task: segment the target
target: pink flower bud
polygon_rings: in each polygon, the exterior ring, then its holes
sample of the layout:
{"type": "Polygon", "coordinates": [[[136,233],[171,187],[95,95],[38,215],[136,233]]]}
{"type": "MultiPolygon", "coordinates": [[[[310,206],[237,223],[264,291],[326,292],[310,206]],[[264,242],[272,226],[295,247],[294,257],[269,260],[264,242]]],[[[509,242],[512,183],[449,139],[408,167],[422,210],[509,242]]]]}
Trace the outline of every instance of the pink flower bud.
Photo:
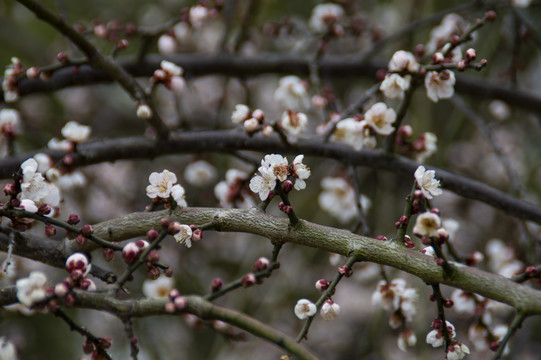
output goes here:
{"type": "Polygon", "coordinates": [[[109,337],[103,337],[98,339],[97,345],[103,349],[107,349],[111,347],[113,339],[109,337]]]}
{"type": "Polygon", "coordinates": [[[170,278],[171,277],[173,276],[173,270],[170,268],[166,268],[168,269],[163,270],[163,272],[165,276],[170,278]]]}
{"type": "Polygon", "coordinates": [[[201,229],[196,229],[192,231],[192,233],[191,240],[195,242],[200,241],[202,239],[203,235],[203,233],[201,229]]]}
{"type": "Polygon", "coordinates": [[[94,351],[94,347],[93,343],[89,340],[86,340],[83,345],[82,348],[84,353],[86,354],[90,354],[94,351]]]}
{"type": "Polygon", "coordinates": [[[134,242],[129,242],[131,243],[126,244],[123,249],[122,252],[122,256],[124,260],[127,264],[130,264],[134,263],[138,256],[141,250],[140,249],[134,242]]]}
{"type": "Polygon", "coordinates": [[[268,268],[270,264],[270,262],[267,258],[263,257],[259,257],[254,263],[252,267],[252,269],[255,273],[256,272],[262,271],[268,268]]]}
{"type": "Polygon", "coordinates": [[[56,284],[54,290],[54,295],[58,297],[63,298],[69,292],[69,288],[63,283],[58,283],[60,284],[56,284]]]}
{"type": "Polygon", "coordinates": [[[162,218],[160,221],[160,225],[162,229],[167,229],[170,223],[169,219],[165,218],[162,218]]]}
{"type": "Polygon", "coordinates": [[[75,239],[78,245],[82,246],[86,245],[88,239],[82,235],[79,234],[75,239]]]}
{"type": "Polygon", "coordinates": [[[223,283],[221,279],[220,278],[216,278],[212,280],[211,286],[211,290],[212,292],[216,292],[220,290],[223,285],[223,283]]]}
{"type": "Polygon", "coordinates": [[[176,298],[180,296],[180,291],[179,293],[178,289],[171,289],[168,294],[168,298],[173,301],[176,298]]]}
{"type": "Polygon", "coordinates": [[[475,60],[475,59],[477,56],[476,50],[472,48],[470,48],[466,50],[465,55],[467,60],[470,61],[475,60]]]}
{"type": "Polygon", "coordinates": [[[175,221],[175,222],[170,223],[167,229],[167,233],[170,235],[173,235],[181,231],[181,224],[175,221]]]}
{"type": "Polygon", "coordinates": [[[71,225],[75,225],[79,223],[80,221],[80,217],[76,214],[71,214],[68,219],[67,222],[71,225]]]}
{"type": "Polygon", "coordinates": [[[186,306],[186,298],[182,296],[178,296],[173,300],[176,310],[182,311],[186,306]]]}
{"type": "Polygon", "coordinates": [[[167,302],[165,305],[165,311],[169,313],[174,313],[176,310],[175,304],[172,302],[167,302]]]}
{"type": "Polygon", "coordinates": [[[56,235],[56,229],[53,225],[49,224],[45,225],[45,235],[49,237],[56,235]]]}
{"type": "Polygon", "coordinates": [[[92,235],[94,231],[93,226],[89,224],[87,224],[83,226],[81,230],[81,234],[86,237],[88,237],[92,235]]]}
{"type": "Polygon", "coordinates": [[[160,260],[159,259],[160,257],[158,251],[154,250],[153,250],[147,255],[146,260],[152,263],[155,263],[160,260]]]}
{"type": "Polygon", "coordinates": [[[292,181],[288,180],[285,180],[281,185],[282,188],[286,194],[290,192],[293,188],[293,184],[292,181]]]}
{"type": "Polygon", "coordinates": [[[67,294],[64,298],[64,302],[65,306],[70,307],[75,303],[75,299],[73,295],[71,294],[67,294]]]}
{"type": "Polygon", "coordinates": [[[315,284],[316,289],[317,289],[320,291],[324,291],[329,287],[330,283],[328,280],[324,279],[319,279],[315,284]]]}
{"type": "Polygon", "coordinates": [[[114,250],[110,248],[107,248],[103,250],[103,256],[105,261],[109,262],[113,260],[115,256],[115,252],[114,250]]]}
{"type": "Polygon", "coordinates": [[[39,77],[41,72],[40,71],[37,67],[30,67],[26,72],[26,76],[30,79],[35,79],[39,77]]]}
{"type": "Polygon", "coordinates": [[[265,116],[263,110],[259,109],[257,109],[252,112],[252,117],[258,120],[259,122],[263,122],[265,116]]]}
{"type": "Polygon", "coordinates": [[[152,266],[147,269],[147,275],[149,279],[154,280],[158,279],[160,277],[160,273],[159,269],[155,266],[152,266]]]}
{"type": "Polygon", "coordinates": [[[5,184],[3,188],[4,194],[7,196],[14,196],[17,194],[16,187],[14,184],[5,184]]]}
{"type": "Polygon", "coordinates": [[[248,273],[244,275],[241,280],[242,286],[245,288],[249,287],[255,284],[256,280],[256,278],[254,274],[252,273],[248,273]]]}
{"type": "Polygon", "coordinates": [[[120,50],[124,49],[128,47],[129,43],[126,39],[122,39],[118,41],[116,45],[119,50],[120,50]]]}
{"type": "Polygon", "coordinates": [[[82,253],[78,252],[69,256],[66,261],[65,268],[70,273],[76,269],[80,270],[85,271],[88,265],[88,258],[82,253]]]}
{"type": "Polygon", "coordinates": [[[274,131],[273,127],[269,125],[264,125],[262,131],[263,135],[267,137],[269,137],[273,135],[274,131]]]}
{"type": "Polygon", "coordinates": [[[338,273],[346,277],[350,277],[353,273],[352,269],[345,265],[343,265],[338,268],[338,273]]]}
{"type": "Polygon", "coordinates": [[[43,204],[38,207],[37,213],[41,215],[46,215],[50,213],[52,209],[50,205],[46,204],[43,204]]]}
{"type": "Polygon", "coordinates": [[[247,119],[249,120],[244,121],[244,128],[247,133],[252,133],[257,131],[259,127],[259,122],[258,120],[254,118],[247,119]]]}

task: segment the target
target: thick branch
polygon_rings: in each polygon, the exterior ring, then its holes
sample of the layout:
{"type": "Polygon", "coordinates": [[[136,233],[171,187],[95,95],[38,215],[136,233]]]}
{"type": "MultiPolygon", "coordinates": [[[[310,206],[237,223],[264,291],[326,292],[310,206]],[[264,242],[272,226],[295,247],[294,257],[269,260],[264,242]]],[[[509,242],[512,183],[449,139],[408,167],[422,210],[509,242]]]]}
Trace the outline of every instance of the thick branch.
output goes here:
{"type": "Polygon", "coordinates": [[[432,257],[424,255],[417,251],[407,249],[400,245],[353,234],[349,232],[312,223],[302,220],[294,227],[290,227],[288,218],[279,218],[263,213],[255,208],[247,209],[190,208],[171,212],[167,211],[136,213],[94,225],[95,233],[104,238],[117,241],[144,235],[148,229],[157,226],[161,218],[166,217],[182,223],[200,223],[213,222],[217,231],[253,233],[269,239],[276,243],[290,242],[348,256],[354,253],[360,261],[365,261],[388,265],[412,274],[429,284],[441,283],[466,290],[508,304],[529,314],[541,314],[541,293],[529,287],[521,285],[501,276],[470,267],[451,262],[455,270],[450,276],[445,274],[432,257]]]}
{"type": "MultiPolygon", "coordinates": [[[[322,143],[320,138],[301,141],[294,146],[285,144],[277,137],[270,138],[259,136],[250,137],[239,131],[204,131],[198,132],[173,133],[168,141],[155,142],[145,137],[135,137],[81,144],[74,155],[74,167],[124,159],[151,159],[161,155],[176,154],[188,154],[206,152],[232,152],[238,150],[253,150],[267,153],[300,154],[332,158],[347,164],[366,166],[401,174],[407,177],[408,181],[413,180],[413,173],[419,164],[412,160],[387,154],[381,151],[373,150],[354,151],[351,147],[340,144],[322,143]]],[[[440,179],[443,187],[466,198],[482,201],[511,215],[541,224],[541,208],[531,203],[516,198],[482,183],[448,171],[432,167],[436,172],[436,177],[440,179]]],[[[35,152],[0,160],[0,178],[11,177],[18,169],[21,163],[37,152],[47,152],[56,160],[62,159],[63,152],[42,149],[35,152]]]]}

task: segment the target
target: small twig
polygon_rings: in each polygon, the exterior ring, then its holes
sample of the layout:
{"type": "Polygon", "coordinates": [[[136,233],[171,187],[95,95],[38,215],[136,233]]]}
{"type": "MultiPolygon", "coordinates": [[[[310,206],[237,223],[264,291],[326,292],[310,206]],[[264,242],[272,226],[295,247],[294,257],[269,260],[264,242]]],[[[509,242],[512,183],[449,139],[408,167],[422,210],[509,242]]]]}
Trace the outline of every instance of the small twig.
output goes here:
{"type": "Polygon", "coordinates": [[[353,186],[355,192],[356,200],[357,198],[356,204],[358,211],[357,221],[353,228],[353,232],[359,231],[359,226],[361,229],[360,233],[364,235],[369,233],[370,229],[364,213],[366,209],[363,209],[360,199],[361,197],[360,186],[356,175],[355,166],[349,164],[348,169],[350,176],[352,180],[353,186]]]}
{"type": "Polygon", "coordinates": [[[124,329],[128,338],[129,344],[130,342],[130,356],[133,360],[137,360],[138,358],[139,349],[137,345],[137,340],[133,327],[133,322],[132,318],[125,318],[127,319],[123,319],[124,329]]]}
{"type": "Polygon", "coordinates": [[[111,356],[107,352],[101,345],[100,339],[94,335],[89,331],[85,328],[78,325],[63,311],[61,309],[57,309],[52,313],[56,316],[62,319],[69,326],[70,330],[78,333],[84,337],[88,340],[93,343],[97,351],[107,359],[112,360],[111,356]]]}
{"type": "Polygon", "coordinates": [[[442,323],[442,334],[444,338],[445,344],[445,351],[447,352],[448,347],[450,344],[451,339],[447,327],[445,316],[443,303],[445,300],[441,292],[439,284],[435,284],[437,285],[432,285],[433,293],[435,300],[437,304],[438,318],[442,323]]]}
{"type": "MultiPolygon", "coordinates": [[[[317,309],[319,310],[327,298],[328,298],[334,294],[336,286],[337,286],[344,276],[338,272],[335,277],[328,287],[321,295],[315,304],[317,309]]],[[[302,329],[296,339],[299,344],[307,335],[311,325],[316,315],[308,317],[302,329]]],[[[354,254],[347,259],[345,266],[351,269],[358,259],[354,254]]]]}
{"type": "Polygon", "coordinates": [[[409,194],[406,199],[404,210],[403,209],[403,214],[407,219],[405,223],[401,223],[397,230],[395,242],[399,244],[404,244],[404,239],[411,220],[412,213],[413,209],[414,193],[417,188],[416,180],[413,181],[413,186],[409,194]]]}
{"type": "Polygon", "coordinates": [[[294,211],[289,201],[288,196],[282,188],[280,182],[278,182],[275,188],[276,193],[280,196],[281,199],[285,206],[289,206],[291,210],[285,213],[288,217],[290,221],[291,226],[294,226],[298,224],[299,220],[294,211]]]}
{"type": "Polygon", "coordinates": [[[385,150],[391,154],[394,150],[395,144],[397,131],[406,115],[408,109],[411,103],[412,97],[415,90],[418,86],[420,82],[418,78],[413,78],[410,87],[405,93],[404,98],[400,104],[396,115],[396,119],[394,123],[395,130],[388,136],[385,146],[385,150]]]}
{"type": "Polygon", "coordinates": [[[510,339],[513,335],[521,326],[523,322],[527,317],[526,313],[522,312],[523,311],[518,311],[511,324],[505,336],[500,342],[500,344],[494,355],[493,360],[497,360],[501,358],[506,346],[510,339]]]}

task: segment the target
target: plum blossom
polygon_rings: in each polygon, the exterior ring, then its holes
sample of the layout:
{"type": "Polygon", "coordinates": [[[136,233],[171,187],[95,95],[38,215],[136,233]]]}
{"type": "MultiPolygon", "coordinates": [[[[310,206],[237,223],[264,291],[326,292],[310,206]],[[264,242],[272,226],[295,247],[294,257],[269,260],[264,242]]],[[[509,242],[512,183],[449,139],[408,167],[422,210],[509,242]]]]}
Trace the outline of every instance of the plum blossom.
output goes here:
{"type": "Polygon", "coordinates": [[[17,355],[15,347],[11,341],[7,338],[1,335],[0,340],[0,359],[3,360],[17,360],[17,355]]]}
{"type": "Polygon", "coordinates": [[[309,22],[309,25],[312,30],[317,33],[324,33],[329,30],[329,26],[339,22],[344,15],[344,11],[342,7],[336,4],[330,3],[316,5],[313,9],[309,22]]]}
{"type": "Polygon", "coordinates": [[[440,186],[440,182],[435,177],[435,170],[426,170],[424,166],[419,166],[416,170],[414,174],[417,183],[425,198],[431,199],[435,196],[440,196],[443,192],[440,186]]]}
{"type": "Polygon", "coordinates": [[[57,206],[60,201],[60,192],[58,187],[46,181],[41,173],[37,172],[38,164],[36,160],[31,158],[21,164],[21,168],[23,173],[23,178],[21,184],[21,192],[18,196],[20,200],[28,199],[33,201],[36,206],[44,204],[48,204],[51,206],[57,206]]]}
{"type": "Polygon", "coordinates": [[[379,89],[383,92],[384,96],[388,98],[394,98],[403,99],[405,93],[410,87],[411,79],[410,75],[401,76],[395,73],[387,74],[381,84],[379,89]]]}
{"type": "Polygon", "coordinates": [[[406,287],[406,281],[402,279],[395,279],[388,283],[385,280],[381,280],[378,284],[376,290],[372,295],[372,305],[381,307],[385,310],[400,311],[406,320],[407,321],[411,321],[416,313],[416,304],[418,300],[417,289],[406,287]]]}
{"type": "Polygon", "coordinates": [[[167,55],[174,54],[178,49],[178,45],[175,38],[169,34],[164,34],[159,37],[157,45],[158,51],[162,54],[167,55]]]}
{"type": "Polygon", "coordinates": [[[416,142],[421,146],[418,148],[414,148],[415,152],[415,158],[417,162],[421,163],[431,156],[436,153],[438,148],[437,145],[437,136],[433,133],[429,132],[425,132],[419,136],[416,142]]]}
{"type": "Polygon", "coordinates": [[[433,237],[437,235],[438,231],[441,227],[441,221],[440,217],[436,214],[431,212],[425,212],[418,215],[413,229],[413,233],[417,236],[422,237],[433,237]]]}
{"type": "Polygon", "coordinates": [[[18,88],[18,82],[17,77],[25,72],[24,71],[20,60],[15,57],[11,57],[11,64],[7,66],[4,72],[4,76],[2,84],[2,88],[4,92],[4,101],[7,103],[12,103],[17,101],[19,97],[18,88]]]}
{"type": "Polygon", "coordinates": [[[435,51],[443,46],[449,40],[452,35],[460,35],[463,31],[465,24],[464,20],[460,16],[456,14],[452,13],[445,16],[437,27],[433,28],[431,32],[429,41],[426,46],[426,53],[431,54],[435,51]]]}
{"type": "Polygon", "coordinates": [[[36,206],[35,202],[29,199],[24,199],[20,201],[19,207],[25,210],[26,211],[33,213],[35,213],[38,211],[38,207],[36,206]]]}
{"type": "MultiPolygon", "coordinates": [[[[433,324],[433,329],[427,334],[426,338],[426,342],[434,347],[434,348],[442,346],[444,342],[444,337],[442,331],[442,326],[441,321],[437,321],[435,320],[433,324]]],[[[446,326],[448,334],[450,339],[454,339],[456,336],[455,328],[453,324],[446,320],[446,326]]]]}
{"type": "Polygon", "coordinates": [[[465,345],[461,343],[457,342],[448,346],[447,353],[447,360],[459,360],[463,359],[466,355],[470,353],[470,352],[469,348],[465,345]]]}
{"type": "Polygon", "coordinates": [[[172,278],[162,276],[155,280],[148,279],[143,282],[142,291],[144,295],[148,298],[166,298],[173,287],[174,281],[172,278]]]}
{"type": "Polygon", "coordinates": [[[396,118],[396,113],[392,108],[388,108],[386,104],[381,102],[378,102],[371,107],[365,114],[365,120],[375,132],[381,135],[390,135],[394,130],[394,128],[391,124],[395,122],[396,118]]]}
{"type": "Polygon", "coordinates": [[[473,293],[464,291],[460,289],[455,289],[451,295],[451,299],[453,302],[453,308],[456,312],[460,313],[469,314],[471,315],[475,313],[476,305],[476,295],[473,293]]]}
{"type": "Polygon", "coordinates": [[[147,196],[151,198],[160,197],[166,199],[170,196],[173,184],[177,182],[177,179],[175,174],[165,169],[161,173],[153,172],[149,177],[150,186],[149,184],[146,189],[147,196]]]}
{"type": "Polygon", "coordinates": [[[330,138],[331,142],[336,142],[345,144],[351,146],[358,151],[365,147],[370,148],[374,148],[376,144],[376,138],[369,133],[371,129],[367,121],[358,121],[352,118],[347,118],[339,121],[336,126],[335,130],[330,138]]]}
{"type": "Polygon", "coordinates": [[[186,247],[190,248],[192,245],[191,240],[192,234],[192,230],[190,226],[186,225],[180,225],[180,231],[175,234],[174,235],[175,240],[180,243],[185,245],[186,247]]]}
{"type": "Polygon", "coordinates": [[[249,175],[242,171],[235,169],[229,169],[225,175],[225,181],[221,181],[215,186],[214,191],[216,197],[220,202],[220,206],[227,208],[236,206],[242,208],[247,208],[252,207],[254,203],[245,185],[249,175]]]}
{"type": "Polygon", "coordinates": [[[258,193],[261,200],[263,201],[267,199],[271,191],[273,191],[276,185],[276,177],[272,171],[273,170],[263,167],[259,167],[259,175],[255,175],[250,181],[249,187],[254,193],[258,193]]]}
{"type": "Polygon", "coordinates": [[[516,255],[514,249],[508,246],[500,239],[492,239],[487,244],[485,248],[485,252],[488,258],[490,269],[500,275],[507,277],[511,277],[522,271],[525,265],[521,261],[516,259],[516,255]]]}
{"type": "Polygon", "coordinates": [[[187,165],[184,171],[184,177],[189,184],[198,187],[204,187],[210,184],[215,181],[216,177],[216,168],[208,162],[204,160],[198,160],[198,161],[191,163],[187,165]]]}
{"type": "Polygon", "coordinates": [[[320,314],[324,320],[335,320],[338,316],[340,313],[340,307],[338,304],[331,300],[326,300],[328,301],[325,301],[321,308],[320,313],[320,314]]]}
{"type": "Polygon", "coordinates": [[[8,136],[15,136],[21,134],[22,126],[18,110],[5,108],[0,110],[0,133],[4,134],[8,136]]]}
{"type": "Polygon", "coordinates": [[[425,79],[425,85],[428,98],[435,103],[439,101],[439,99],[444,99],[451,98],[454,93],[454,86],[456,81],[455,76],[453,72],[449,70],[445,70],[440,72],[432,71],[427,72],[425,79]]]}
{"type": "Polygon", "coordinates": [[[231,116],[231,118],[232,122],[236,124],[240,124],[244,122],[246,120],[250,118],[250,114],[251,114],[249,107],[245,105],[241,104],[237,104],[231,116]]]}
{"type": "Polygon", "coordinates": [[[279,85],[274,94],[274,98],[277,103],[284,108],[297,111],[305,109],[309,107],[310,103],[309,95],[307,91],[307,85],[298,77],[293,75],[282,77],[279,81],[279,85]]]}
{"type": "Polygon", "coordinates": [[[416,343],[417,339],[415,334],[411,329],[407,328],[406,328],[399,332],[397,342],[397,346],[398,344],[399,349],[405,352],[407,351],[407,347],[412,347],[416,345],[416,343]]]}
{"type": "Polygon", "coordinates": [[[38,302],[45,300],[47,296],[46,292],[47,284],[47,279],[44,273],[37,271],[33,271],[35,272],[30,273],[29,277],[20,279],[16,281],[17,297],[19,302],[29,307],[38,302]]]}
{"type": "Polygon", "coordinates": [[[316,315],[315,314],[317,310],[316,305],[309,300],[307,299],[299,299],[296,304],[294,310],[295,315],[301,320],[303,320],[314,315],[316,315]]]}
{"type": "Polygon", "coordinates": [[[302,162],[305,155],[299,155],[295,157],[295,158],[291,166],[292,176],[295,177],[295,181],[294,188],[297,190],[301,190],[306,188],[306,184],[305,179],[308,179],[311,173],[309,168],[304,164],[302,162]]]}
{"type": "Polygon", "coordinates": [[[89,138],[91,133],[91,129],[89,126],[81,125],[75,121],[70,121],[62,128],[61,133],[66,139],[75,143],[81,143],[86,142],[89,138]]]}
{"type": "MultiPolygon", "coordinates": [[[[355,191],[347,181],[340,177],[326,177],[321,180],[321,186],[323,190],[318,197],[318,201],[321,208],[339,221],[344,224],[349,222],[358,216],[359,212],[355,191]]],[[[367,211],[370,206],[370,201],[366,196],[361,195],[359,202],[362,206],[363,211],[367,211]]]]}
{"type": "Polygon", "coordinates": [[[403,72],[401,71],[417,72],[420,66],[417,62],[414,55],[408,51],[399,50],[394,53],[388,65],[388,70],[391,72],[403,72]]]}
{"type": "Polygon", "coordinates": [[[280,128],[284,130],[287,136],[289,142],[296,143],[299,136],[306,128],[308,121],[308,117],[304,113],[288,110],[283,113],[279,123],[280,128]]]}

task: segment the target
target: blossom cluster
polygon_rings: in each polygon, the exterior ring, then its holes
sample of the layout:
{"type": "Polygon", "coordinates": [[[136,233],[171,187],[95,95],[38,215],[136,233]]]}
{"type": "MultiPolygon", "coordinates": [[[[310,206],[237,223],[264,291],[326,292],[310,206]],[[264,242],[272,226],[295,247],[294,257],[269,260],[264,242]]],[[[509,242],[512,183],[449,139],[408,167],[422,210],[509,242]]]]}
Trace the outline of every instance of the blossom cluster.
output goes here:
{"type": "MultiPolygon", "coordinates": [[[[445,330],[447,333],[450,340],[451,340],[449,344],[447,344],[447,360],[459,360],[463,359],[466,355],[470,353],[469,349],[466,345],[459,342],[455,340],[456,336],[455,328],[453,324],[446,320],[445,325],[445,330]]],[[[444,335],[443,324],[441,320],[435,319],[432,324],[432,330],[427,334],[426,338],[426,342],[434,347],[439,347],[443,345],[445,339],[444,335]]]]}
{"type": "Polygon", "coordinates": [[[2,89],[4,93],[4,101],[7,103],[12,103],[18,100],[19,96],[18,89],[18,77],[24,73],[24,70],[21,61],[15,57],[11,57],[11,64],[7,66],[4,72],[4,76],[2,84],[2,89]]]}
{"type": "Polygon", "coordinates": [[[66,152],[70,152],[74,150],[77,144],[83,143],[87,141],[91,134],[91,128],[88,126],[82,125],[74,121],[70,121],[62,128],[61,132],[65,139],[61,140],[53,138],[49,141],[48,146],[50,149],[57,150],[61,150],[66,152]]]}
{"type": "Polygon", "coordinates": [[[437,144],[437,136],[431,132],[426,132],[422,133],[415,139],[413,139],[413,128],[409,125],[403,125],[398,128],[395,141],[398,150],[401,154],[414,157],[417,162],[422,163],[428,158],[436,153],[438,149],[437,144]]]}
{"type": "Polygon", "coordinates": [[[182,207],[186,207],[187,205],[185,198],[185,190],[180,184],[176,184],[177,178],[175,174],[166,169],[160,173],[154,172],[150,174],[149,179],[150,184],[146,188],[146,193],[149,198],[155,199],[159,198],[165,200],[171,198],[176,202],[177,206],[182,207]]]}
{"type": "Polygon", "coordinates": [[[225,175],[225,181],[222,181],[217,184],[214,189],[214,194],[219,201],[221,206],[225,208],[230,208],[234,207],[243,208],[250,208],[255,204],[249,192],[247,182],[249,175],[245,172],[235,169],[229,169],[225,175]]]}
{"type": "Polygon", "coordinates": [[[308,167],[302,163],[304,155],[300,155],[296,156],[292,164],[288,165],[288,159],[278,154],[271,154],[265,156],[261,163],[261,165],[258,169],[259,175],[255,175],[250,181],[250,188],[254,193],[258,193],[261,200],[263,201],[267,199],[269,195],[275,188],[278,181],[283,183],[290,175],[294,178],[295,182],[293,187],[297,190],[303,190],[306,186],[305,180],[310,176],[310,171],[308,167]]]}
{"type": "Polygon", "coordinates": [[[182,92],[185,87],[185,81],[182,76],[184,71],[183,68],[167,60],[163,60],[160,64],[160,69],[155,70],[151,79],[151,83],[156,84],[162,84],[166,86],[171,91],[178,94],[182,92]]]}
{"type": "Polygon", "coordinates": [[[371,207],[371,202],[369,198],[362,194],[357,198],[355,191],[351,185],[346,180],[341,177],[324,177],[321,181],[321,186],[323,190],[319,195],[318,200],[320,207],[342,223],[347,223],[354,219],[358,216],[360,211],[365,212],[371,207]]]}
{"type": "Polygon", "coordinates": [[[334,131],[330,139],[331,141],[346,144],[351,146],[356,150],[360,150],[363,148],[375,148],[376,144],[376,134],[387,136],[391,134],[395,129],[392,125],[396,119],[396,113],[392,108],[388,108],[385,103],[379,102],[371,106],[363,117],[349,118],[343,119],[338,122],[334,131]]]}

